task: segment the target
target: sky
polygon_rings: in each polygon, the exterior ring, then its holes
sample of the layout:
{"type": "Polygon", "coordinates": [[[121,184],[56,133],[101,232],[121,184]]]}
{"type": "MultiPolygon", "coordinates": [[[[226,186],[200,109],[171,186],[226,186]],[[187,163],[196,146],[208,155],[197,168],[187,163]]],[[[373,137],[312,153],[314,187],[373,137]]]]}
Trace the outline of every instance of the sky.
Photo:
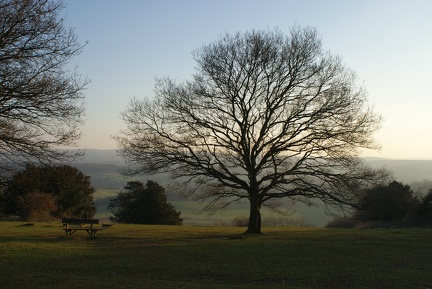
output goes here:
{"type": "Polygon", "coordinates": [[[91,80],[85,91],[86,122],[82,129],[83,135],[78,147],[89,149],[116,149],[116,143],[111,137],[126,127],[120,117],[132,98],[152,97],[155,78],[167,76],[181,81],[189,79],[195,71],[195,63],[192,57],[192,51],[216,40],[223,34],[277,28],[288,35],[291,26],[314,27],[322,37],[324,49],[342,57],[344,64],[357,73],[358,81],[367,88],[369,104],[384,118],[381,129],[375,133],[375,139],[382,147],[380,151],[364,151],[363,156],[399,159],[432,159],[432,92],[431,88],[432,67],[432,0],[360,0],[306,0],[300,1],[284,0],[124,0],[67,0],[63,12],[67,26],[74,28],[80,42],[88,42],[82,53],[71,61],[70,66],[91,80]]]}

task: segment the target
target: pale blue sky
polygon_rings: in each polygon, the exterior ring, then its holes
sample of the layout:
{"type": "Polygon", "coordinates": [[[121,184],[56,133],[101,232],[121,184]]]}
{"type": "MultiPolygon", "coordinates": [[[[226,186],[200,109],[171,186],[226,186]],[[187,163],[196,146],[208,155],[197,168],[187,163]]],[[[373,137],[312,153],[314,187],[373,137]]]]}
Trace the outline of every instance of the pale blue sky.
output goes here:
{"type": "Polygon", "coordinates": [[[116,148],[116,143],[109,137],[125,127],[119,116],[133,97],[152,97],[155,77],[168,76],[181,80],[188,79],[193,74],[195,64],[190,53],[204,44],[214,41],[223,33],[278,27],[287,33],[294,24],[315,27],[322,36],[324,48],[342,57],[346,65],[357,72],[359,80],[364,83],[369,93],[369,101],[385,120],[375,139],[383,146],[380,152],[367,152],[363,155],[400,159],[432,159],[432,93],[430,88],[432,63],[432,0],[406,0],[357,0],[310,1],[272,0],[261,1],[251,0],[133,0],[118,1],[108,0],[68,0],[65,12],[67,26],[74,27],[81,42],[89,41],[82,54],[72,60],[71,65],[78,66],[78,71],[92,80],[85,92],[86,100],[86,121],[80,147],[105,149],[116,148]]]}

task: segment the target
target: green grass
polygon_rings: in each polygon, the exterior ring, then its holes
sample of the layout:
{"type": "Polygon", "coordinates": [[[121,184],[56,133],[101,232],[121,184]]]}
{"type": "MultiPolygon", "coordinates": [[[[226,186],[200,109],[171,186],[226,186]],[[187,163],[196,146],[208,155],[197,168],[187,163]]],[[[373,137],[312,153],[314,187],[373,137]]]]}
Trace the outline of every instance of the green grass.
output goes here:
{"type": "Polygon", "coordinates": [[[351,230],[336,229],[298,228],[265,229],[262,236],[240,236],[245,228],[223,227],[119,225],[99,232],[97,238],[89,239],[81,231],[73,238],[65,239],[60,223],[38,223],[33,226],[24,226],[17,222],[0,222],[0,288],[154,288],[424,288],[432,288],[432,231],[427,229],[351,230]]]}

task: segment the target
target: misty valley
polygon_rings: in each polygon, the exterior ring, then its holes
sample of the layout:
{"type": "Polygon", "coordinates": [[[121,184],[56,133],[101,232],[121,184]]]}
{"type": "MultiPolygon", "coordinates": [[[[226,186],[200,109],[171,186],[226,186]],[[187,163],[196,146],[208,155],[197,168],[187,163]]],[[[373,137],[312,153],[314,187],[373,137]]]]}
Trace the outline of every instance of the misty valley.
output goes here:
{"type": "MultiPolygon", "coordinates": [[[[164,186],[168,185],[169,176],[165,174],[160,174],[149,176],[126,177],[121,175],[121,170],[124,166],[122,159],[117,156],[116,150],[87,150],[85,159],[73,165],[91,177],[91,181],[96,190],[95,195],[95,202],[97,209],[96,216],[100,218],[109,218],[110,214],[107,208],[109,199],[117,195],[124,187],[129,180],[153,180],[164,186]]],[[[201,204],[185,198],[167,189],[168,201],[172,203],[181,213],[185,225],[230,225],[234,219],[247,216],[249,207],[248,202],[240,202],[233,205],[227,210],[223,210],[214,214],[200,213],[205,204],[201,204]]],[[[376,168],[383,167],[393,172],[396,180],[410,186],[413,191],[420,194],[425,194],[432,186],[432,160],[398,160],[375,158],[366,158],[366,162],[376,168]]],[[[285,208],[289,214],[285,217],[268,210],[263,210],[263,219],[269,219],[282,223],[287,219],[301,221],[304,226],[324,227],[333,217],[326,213],[325,205],[318,200],[315,207],[300,203],[293,205],[287,202],[285,208]]]]}

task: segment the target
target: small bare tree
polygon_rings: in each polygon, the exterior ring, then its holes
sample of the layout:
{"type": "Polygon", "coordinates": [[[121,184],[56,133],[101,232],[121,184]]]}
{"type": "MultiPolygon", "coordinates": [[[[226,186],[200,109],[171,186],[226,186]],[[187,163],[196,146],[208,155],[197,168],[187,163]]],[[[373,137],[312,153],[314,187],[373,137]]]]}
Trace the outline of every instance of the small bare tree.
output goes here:
{"type": "Polygon", "coordinates": [[[197,71],[191,80],[180,84],[168,78],[159,79],[156,83],[156,97],[152,100],[133,100],[122,116],[128,128],[115,137],[120,148],[119,152],[130,165],[128,174],[145,174],[161,172],[171,172],[173,177],[193,190],[189,193],[199,199],[209,201],[206,209],[211,210],[222,208],[241,199],[248,199],[250,203],[249,225],[246,233],[261,233],[260,210],[263,205],[278,210],[278,201],[284,198],[308,202],[317,198],[331,205],[339,206],[356,202],[359,190],[368,182],[376,180],[380,175],[362,164],[357,156],[360,148],[378,149],[371,134],[380,126],[381,118],[367,106],[366,92],[357,82],[354,73],[343,66],[340,58],[323,51],[321,41],[315,29],[294,27],[288,37],[278,31],[256,31],[226,35],[196,51],[194,57],[197,63],[197,71]]]}
{"type": "Polygon", "coordinates": [[[46,161],[72,159],[81,155],[82,151],[59,151],[57,147],[74,145],[81,135],[79,129],[82,124],[82,117],[84,112],[82,91],[89,81],[81,78],[76,72],[67,72],[66,67],[71,58],[79,54],[84,47],[78,43],[73,30],[65,28],[63,19],[58,15],[63,7],[62,1],[38,0],[1,0],[0,5],[0,166],[4,171],[7,167],[20,166],[29,161],[46,161]]]}

